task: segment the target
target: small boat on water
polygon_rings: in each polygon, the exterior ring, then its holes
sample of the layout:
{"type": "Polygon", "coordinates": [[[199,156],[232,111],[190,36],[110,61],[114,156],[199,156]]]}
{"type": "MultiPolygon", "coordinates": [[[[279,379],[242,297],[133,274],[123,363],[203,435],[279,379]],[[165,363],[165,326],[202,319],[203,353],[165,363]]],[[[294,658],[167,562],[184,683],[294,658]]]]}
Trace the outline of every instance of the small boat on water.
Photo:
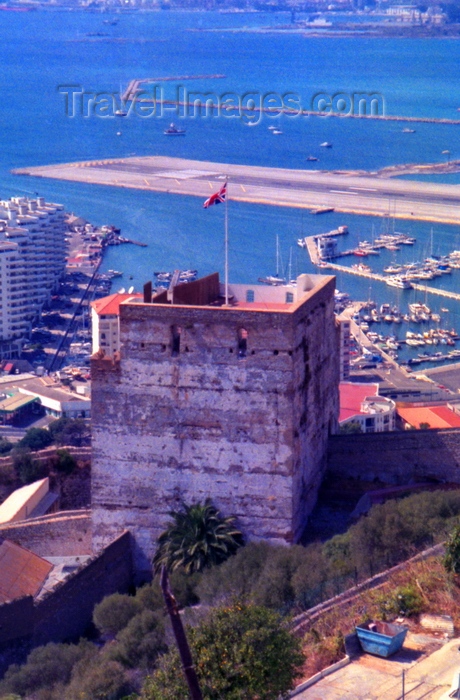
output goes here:
{"type": "MultiPolygon", "coordinates": [[[[195,280],[198,274],[197,270],[193,270],[184,270],[179,272],[178,282],[187,282],[195,280]]],[[[172,280],[174,273],[166,271],[157,271],[153,273],[158,282],[169,282],[172,280]]]]}
{"type": "Polygon", "coordinates": [[[412,289],[412,283],[407,279],[403,277],[399,276],[388,277],[385,281],[387,285],[401,289],[412,289]]]}
{"type": "Polygon", "coordinates": [[[182,129],[178,127],[173,123],[172,122],[168,128],[163,131],[164,135],[171,136],[178,136],[185,135],[186,131],[185,129],[182,129]]]}
{"type": "Polygon", "coordinates": [[[307,162],[317,162],[318,160],[318,158],[310,155],[306,158],[307,162]]]}
{"type": "Polygon", "coordinates": [[[272,134],[276,135],[280,135],[283,134],[282,130],[278,129],[279,128],[275,128],[272,130],[272,134]]]}
{"type": "Polygon", "coordinates": [[[407,128],[403,128],[402,131],[402,133],[415,133],[415,129],[407,128]]]}
{"type": "Polygon", "coordinates": [[[334,212],[334,207],[317,207],[319,208],[312,209],[310,213],[315,215],[327,213],[334,212]]]}
{"type": "Polygon", "coordinates": [[[278,286],[286,284],[286,280],[283,278],[273,275],[274,276],[270,276],[258,278],[258,282],[262,283],[263,284],[267,284],[273,286],[278,286]]]}
{"type": "Polygon", "coordinates": [[[327,148],[332,148],[332,143],[326,141],[322,143],[321,142],[320,147],[327,148]]]}

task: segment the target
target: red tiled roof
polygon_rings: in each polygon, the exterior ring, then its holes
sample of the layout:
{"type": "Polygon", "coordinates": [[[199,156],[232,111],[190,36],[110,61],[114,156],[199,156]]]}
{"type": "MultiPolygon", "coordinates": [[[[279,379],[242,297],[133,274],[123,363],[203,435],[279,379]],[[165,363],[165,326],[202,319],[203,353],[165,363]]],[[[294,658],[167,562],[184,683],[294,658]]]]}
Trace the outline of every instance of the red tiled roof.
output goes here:
{"type": "Polygon", "coordinates": [[[0,540],[0,604],[28,595],[36,596],[41,589],[53,565],[35,554],[8,540],[0,540]]]}
{"type": "Polygon", "coordinates": [[[460,416],[455,413],[445,405],[438,405],[440,406],[397,408],[398,415],[407,423],[415,428],[419,428],[421,423],[427,423],[432,428],[452,428],[460,427],[460,416]]]}
{"type": "Polygon", "coordinates": [[[144,296],[139,293],[134,293],[130,294],[126,293],[115,293],[92,302],[91,305],[95,310],[98,315],[119,315],[119,307],[122,302],[128,299],[135,298],[141,298],[144,296]]]}
{"type": "Polygon", "coordinates": [[[355,415],[361,414],[361,404],[366,397],[378,395],[378,384],[374,383],[366,384],[360,384],[345,382],[341,382],[339,386],[340,396],[340,410],[339,423],[355,415]]]}

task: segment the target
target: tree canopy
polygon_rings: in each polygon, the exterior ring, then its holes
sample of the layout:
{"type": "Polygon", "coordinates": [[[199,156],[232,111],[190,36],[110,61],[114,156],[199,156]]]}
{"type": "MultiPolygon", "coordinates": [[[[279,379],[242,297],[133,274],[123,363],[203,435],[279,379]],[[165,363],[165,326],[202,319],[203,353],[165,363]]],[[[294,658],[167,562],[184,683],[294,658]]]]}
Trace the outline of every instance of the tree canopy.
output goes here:
{"type": "MultiPolygon", "coordinates": [[[[278,614],[263,607],[236,603],[231,606],[214,609],[206,620],[196,627],[187,630],[191,649],[204,700],[270,700],[274,698],[285,697],[292,688],[304,659],[301,650],[301,642],[289,632],[278,614]]],[[[171,651],[161,659],[158,670],[146,680],[141,696],[142,700],[184,700],[189,696],[177,652],[171,651]]]]}
{"type": "Polygon", "coordinates": [[[220,512],[211,502],[209,498],[203,503],[196,502],[190,505],[183,504],[182,510],[169,512],[172,521],[158,539],[158,548],[153,560],[154,568],[157,573],[164,564],[170,572],[182,567],[188,575],[225,561],[232,555],[244,544],[243,534],[234,526],[234,517],[223,517],[220,512]]]}

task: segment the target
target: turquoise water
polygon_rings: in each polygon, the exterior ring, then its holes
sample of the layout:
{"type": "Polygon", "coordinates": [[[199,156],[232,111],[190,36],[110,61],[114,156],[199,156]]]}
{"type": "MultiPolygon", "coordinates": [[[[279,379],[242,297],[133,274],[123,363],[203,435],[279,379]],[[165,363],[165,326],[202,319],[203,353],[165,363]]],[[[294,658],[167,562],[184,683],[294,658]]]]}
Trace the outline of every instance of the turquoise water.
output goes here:
{"type": "MultiPolygon", "coordinates": [[[[314,153],[321,159],[315,167],[375,169],[396,163],[442,160],[442,150],[449,150],[452,158],[460,158],[459,125],[417,124],[415,134],[402,134],[403,123],[367,121],[326,117],[265,117],[258,126],[249,128],[244,120],[209,117],[183,119],[174,113],[144,119],[135,116],[124,118],[66,117],[60,86],[73,84],[93,93],[108,91],[117,94],[133,78],[179,75],[224,74],[226,78],[183,82],[187,90],[216,93],[297,92],[304,108],[309,108],[314,94],[370,92],[382,94],[388,114],[457,119],[460,115],[460,42],[453,40],[422,40],[351,38],[309,38],[297,35],[225,32],[220,29],[286,24],[290,17],[285,13],[231,15],[202,12],[119,14],[116,27],[103,23],[111,14],[80,12],[0,12],[0,63],[2,67],[4,91],[1,111],[0,190],[3,197],[37,192],[98,224],[111,223],[121,227],[126,236],[149,243],[146,249],[126,245],[108,252],[104,267],[124,270],[123,285],[141,287],[156,268],[196,267],[200,274],[223,269],[223,207],[203,211],[200,199],[13,176],[9,170],[21,166],[130,155],[167,155],[207,160],[306,169],[306,157],[314,153]],[[172,120],[187,128],[186,138],[166,139],[162,130],[172,120]],[[278,121],[284,134],[275,138],[266,127],[278,121]],[[319,149],[320,142],[332,141],[333,149],[319,149]]],[[[273,272],[275,264],[275,239],[278,234],[285,264],[292,248],[294,273],[312,269],[305,253],[296,246],[297,238],[348,224],[351,231],[349,243],[369,238],[383,227],[380,219],[332,214],[317,218],[299,210],[230,202],[230,279],[248,283],[273,272]]],[[[396,228],[416,236],[417,247],[395,254],[423,258],[432,228],[429,224],[397,222],[396,228]]],[[[435,253],[460,248],[459,228],[435,225],[433,235],[435,253]]],[[[369,282],[339,275],[337,285],[357,298],[368,298],[369,282]]],[[[405,303],[414,293],[402,293],[377,283],[371,291],[374,299],[405,303]]],[[[431,299],[431,307],[449,306],[449,320],[460,329],[460,305],[431,299]]],[[[394,258],[384,253],[370,263],[379,271],[394,258]]],[[[447,288],[458,289],[459,271],[441,282],[447,288]]],[[[166,97],[174,98],[176,84],[163,82],[166,97]]],[[[445,176],[445,182],[460,182],[459,176],[445,176]]]]}

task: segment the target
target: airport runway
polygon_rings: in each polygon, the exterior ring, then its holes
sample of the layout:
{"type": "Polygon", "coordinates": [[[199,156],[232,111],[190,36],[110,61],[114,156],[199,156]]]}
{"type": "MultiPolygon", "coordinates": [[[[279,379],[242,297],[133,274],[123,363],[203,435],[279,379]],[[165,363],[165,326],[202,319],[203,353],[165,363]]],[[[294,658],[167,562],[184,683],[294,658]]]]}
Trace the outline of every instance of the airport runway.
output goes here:
{"type": "Polygon", "coordinates": [[[381,216],[455,224],[460,224],[460,185],[448,185],[408,180],[384,179],[368,175],[341,174],[330,171],[295,170],[206,162],[159,156],[147,156],[72,163],[16,169],[15,174],[145,190],[195,196],[205,198],[218,189],[227,176],[229,198],[240,201],[310,209],[332,207],[337,211],[346,213],[381,216]]]}

